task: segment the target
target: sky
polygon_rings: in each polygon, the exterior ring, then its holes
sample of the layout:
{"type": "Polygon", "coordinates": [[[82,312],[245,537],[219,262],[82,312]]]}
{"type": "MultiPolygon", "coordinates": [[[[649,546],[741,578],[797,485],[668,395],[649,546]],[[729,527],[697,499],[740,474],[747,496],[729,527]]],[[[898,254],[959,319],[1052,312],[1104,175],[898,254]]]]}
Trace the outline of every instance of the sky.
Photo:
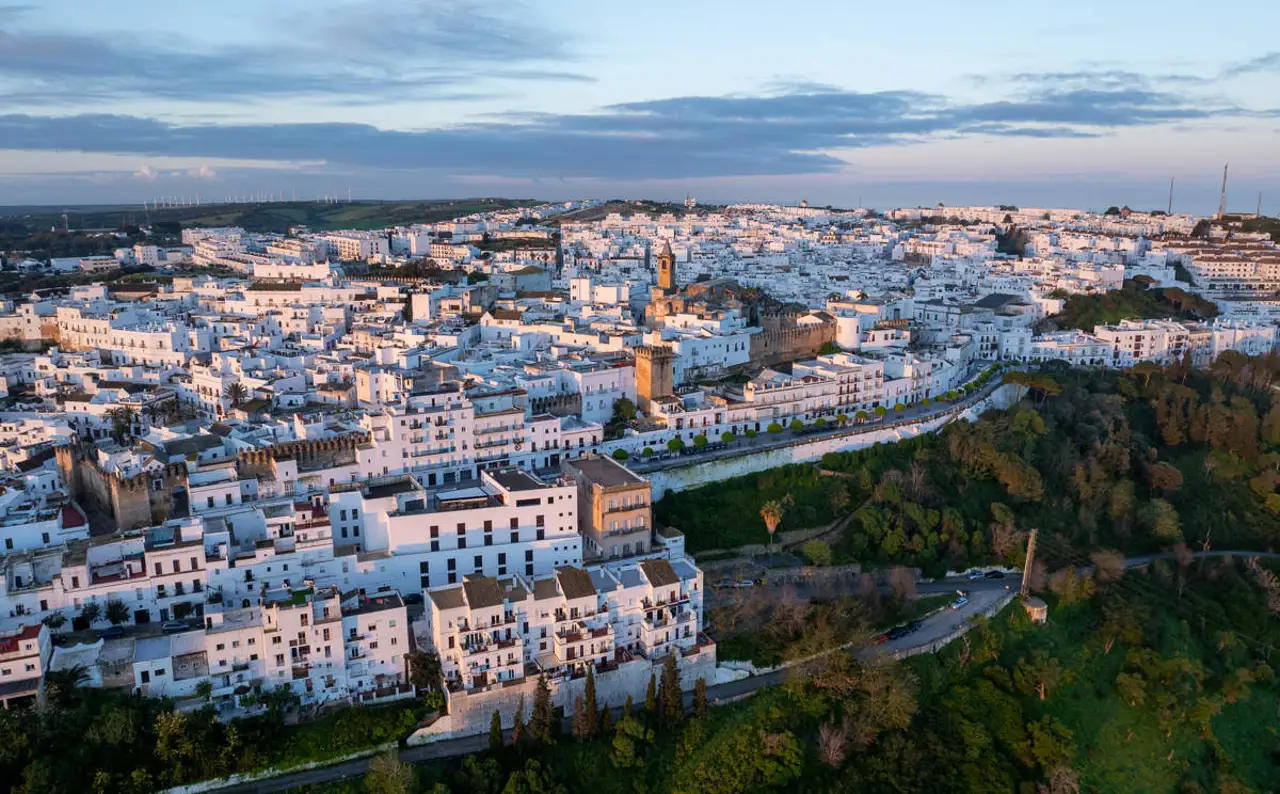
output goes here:
{"type": "Polygon", "coordinates": [[[253,195],[390,199],[496,196],[548,199],[696,197],[703,202],[768,201],[876,207],[979,203],[1049,206],[1164,208],[1174,178],[1174,211],[1216,211],[1223,165],[1230,162],[1229,210],[1253,211],[1262,192],[1264,213],[1280,214],[1280,1],[1238,0],[1223,14],[1189,0],[1060,0],[885,3],[650,0],[641,4],[554,0],[232,0],[175,3],[168,0],[0,0],[0,205],[122,203],[181,196],[206,202],[253,195]]]}

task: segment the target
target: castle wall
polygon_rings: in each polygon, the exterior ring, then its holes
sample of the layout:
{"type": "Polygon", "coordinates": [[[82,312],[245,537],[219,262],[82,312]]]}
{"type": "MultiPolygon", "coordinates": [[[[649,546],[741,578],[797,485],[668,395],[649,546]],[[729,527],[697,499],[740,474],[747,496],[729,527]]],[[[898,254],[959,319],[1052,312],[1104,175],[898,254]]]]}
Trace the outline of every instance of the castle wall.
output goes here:
{"type": "Polygon", "coordinates": [[[798,315],[766,315],[761,317],[761,326],[764,331],[751,337],[750,353],[752,366],[761,367],[773,366],[785,362],[816,356],[823,345],[836,340],[837,324],[833,321],[803,326],[795,325],[798,315]]]}

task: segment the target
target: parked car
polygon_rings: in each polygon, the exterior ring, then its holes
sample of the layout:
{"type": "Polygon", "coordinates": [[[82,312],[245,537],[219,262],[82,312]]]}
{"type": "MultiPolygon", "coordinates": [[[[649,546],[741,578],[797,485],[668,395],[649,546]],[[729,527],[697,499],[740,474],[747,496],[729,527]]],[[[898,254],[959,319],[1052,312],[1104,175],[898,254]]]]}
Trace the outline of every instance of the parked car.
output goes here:
{"type": "Polygon", "coordinates": [[[909,632],[913,633],[919,630],[923,625],[922,621],[918,620],[911,620],[906,626],[909,632]]]}
{"type": "Polygon", "coordinates": [[[162,631],[167,634],[179,633],[191,629],[190,625],[184,621],[173,620],[164,622],[161,626],[162,631]]]}
{"type": "Polygon", "coordinates": [[[98,634],[99,638],[104,639],[111,639],[123,637],[125,635],[125,631],[123,627],[117,625],[109,627],[98,634]]]}
{"type": "Polygon", "coordinates": [[[896,640],[909,634],[910,632],[908,628],[904,626],[898,626],[891,629],[887,632],[887,635],[890,640],[896,640]]]}
{"type": "Polygon", "coordinates": [[[719,588],[732,588],[737,586],[735,581],[726,578],[719,581],[715,583],[714,587],[719,588]]]}
{"type": "Polygon", "coordinates": [[[977,569],[967,572],[966,578],[971,581],[977,580],[981,580],[987,577],[985,573],[977,569]]]}
{"type": "Polygon", "coordinates": [[[744,588],[748,588],[754,586],[755,582],[749,579],[744,579],[739,582],[737,586],[744,588]]]}
{"type": "Polygon", "coordinates": [[[1006,574],[1002,571],[998,570],[987,571],[984,575],[986,579],[1001,579],[1005,578],[1006,574]]]}
{"type": "Polygon", "coordinates": [[[961,608],[969,603],[969,599],[965,596],[961,596],[956,599],[950,604],[950,608],[954,610],[961,608]]]}
{"type": "Polygon", "coordinates": [[[872,638],[872,642],[875,644],[883,644],[889,640],[888,634],[882,633],[877,635],[872,638]]]}

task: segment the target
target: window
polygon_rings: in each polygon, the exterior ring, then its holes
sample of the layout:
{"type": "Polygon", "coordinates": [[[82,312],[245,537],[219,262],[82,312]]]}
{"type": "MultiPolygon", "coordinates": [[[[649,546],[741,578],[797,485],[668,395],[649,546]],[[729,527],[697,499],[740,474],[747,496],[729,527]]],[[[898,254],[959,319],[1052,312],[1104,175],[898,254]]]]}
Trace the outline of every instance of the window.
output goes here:
{"type": "Polygon", "coordinates": [[[514,530],[518,529],[518,518],[512,517],[509,523],[510,529],[514,530]]]}
{"type": "Polygon", "coordinates": [[[215,648],[216,651],[221,651],[225,650],[225,643],[218,643],[215,648]]]}
{"type": "Polygon", "coordinates": [[[475,555],[473,563],[476,570],[482,569],[483,565],[483,560],[482,555],[475,555]]]}
{"type": "Polygon", "coordinates": [[[536,518],[535,524],[537,527],[541,527],[545,526],[545,517],[542,515],[537,515],[536,518]]]}
{"type": "Polygon", "coordinates": [[[211,508],[214,507],[214,496],[207,496],[207,507],[211,508]]]}
{"type": "Polygon", "coordinates": [[[196,557],[191,557],[189,560],[191,570],[198,570],[198,561],[196,557]]]}
{"type": "Polygon", "coordinates": [[[352,512],[352,519],[358,519],[359,517],[359,510],[353,508],[351,512],[352,512]]]}
{"type": "Polygon", "coordinates": [[[434,539],[439,537],[439,526],[430,526],[430,538],[434,539]]]}
{"type": "Polygon", "coordinates": [[[181,569],[180,568],[180,562],[174,558],[172,561],[172,568],[174,573],[179,573],[181,569]]]}
{"type": "Polygon", "coordinates": [[[343,509],[341,510],[340,511],[340,520],[345,521],[347,518],[347,510],[343,509]]]}
{"type": "Polygon", "coordinates": [[[42,542],[46,544],[50,543],[50,536],[48,532],[44,532],[42,535],[42,542]]]}
{"type": "Polygon", "coordinates": [[[156,562],[154,566],[155,575],[158,576],[163,575],[162,563],[156,562]]]}
{"type": "Polygon", "coordinates": [[[225,505],[229,505],[233,504],[233,500],[232,495],[229,493],[225,495],[225,505]]]}
{"type": "Polygon", "coordinates": [[[458,535],[464,535],[466,531],[465,523],[458,523],[456,526],[456,530],[458,535]]]}

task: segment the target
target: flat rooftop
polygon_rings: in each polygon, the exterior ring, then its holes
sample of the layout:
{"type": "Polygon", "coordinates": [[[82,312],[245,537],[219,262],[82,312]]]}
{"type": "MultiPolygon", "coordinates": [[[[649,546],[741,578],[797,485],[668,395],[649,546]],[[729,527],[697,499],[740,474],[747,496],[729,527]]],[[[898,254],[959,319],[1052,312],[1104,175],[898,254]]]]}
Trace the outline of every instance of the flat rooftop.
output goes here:
{"type": "Polygon", "coordinates": [[[624,467],[607,457],[585,457],[568,461],[565,463],[581,472],[590,482],[606,487],[643,484],[647,481],[624,467]]]}
{"type": "Polygon", "coordinates": [[[525,491],[536,490],[546,487],[545,484],[522,470],[516,469],[508,469],[500,471],[487,473],[495,482],[508,491],[525,491]]]}

